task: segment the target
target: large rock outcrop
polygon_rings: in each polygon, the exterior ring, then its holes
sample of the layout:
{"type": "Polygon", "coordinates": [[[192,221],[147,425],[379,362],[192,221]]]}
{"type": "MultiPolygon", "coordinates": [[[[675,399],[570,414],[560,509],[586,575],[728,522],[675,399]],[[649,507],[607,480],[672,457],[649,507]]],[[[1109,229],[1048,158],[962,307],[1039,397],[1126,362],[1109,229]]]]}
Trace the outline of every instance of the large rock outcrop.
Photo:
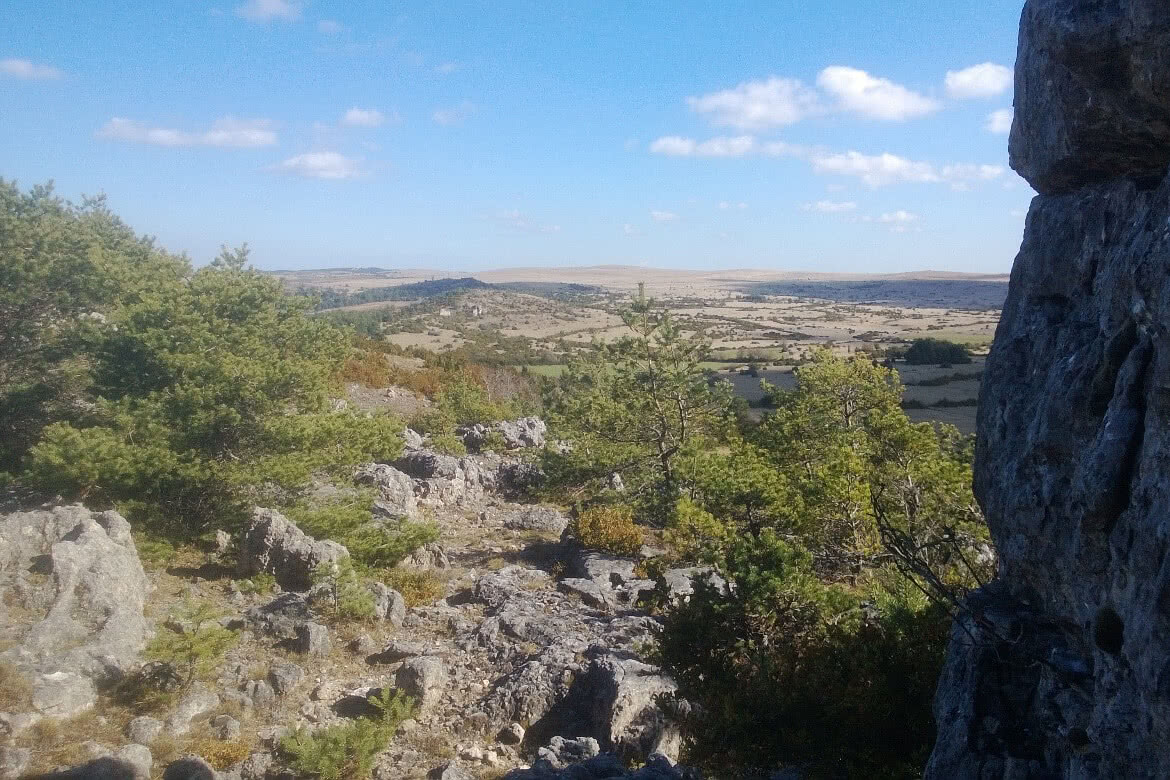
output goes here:
{"type": "Polygon", "coordinates": [[[1170,336],[1170,183],[1165,176],[1170,157],[1170,14],[1160,0],[1029,0],[1023,11],[1016,75],[1016,116],[1011,138],[1011,165],[1041,193],[1032,203],[1008,296],[984,377],[979,409],[975,488],[1000,552],[998,579],[971,599],[971,609],[955,629],[936,700],[939,735],[926,775],[933,779],[1163,777],[1170,723],[1170,336]]]}
{"type": "Polygon", "coordinates": [[[47,507],[0,516],[0,640],[13,645],[0,654],[0,662],[11,665],[27,677],[31,688],[31,707],[42,716],[67,717],[93,705],[97,686],[116,680],[138,664],[148,630],[143,614],[148,584],[131,536],[129,523],[115,511],[93,513],[81,505],[47,507]]]}

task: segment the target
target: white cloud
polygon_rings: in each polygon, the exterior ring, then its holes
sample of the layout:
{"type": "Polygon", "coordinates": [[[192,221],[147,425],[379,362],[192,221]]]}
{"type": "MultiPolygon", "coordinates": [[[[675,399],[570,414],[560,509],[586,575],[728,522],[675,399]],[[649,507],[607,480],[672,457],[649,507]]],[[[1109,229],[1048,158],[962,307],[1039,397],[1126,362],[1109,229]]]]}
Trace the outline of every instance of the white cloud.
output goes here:
{"type": "Polygon", "coordinates": [[[688,97],[687,102],[695,113],[708,115],[713,124],[720,126],[730,126],[742,129],[761,129],[792,124],[821,110],[817,94],[797,79],[771,77],[765,80],[744,82],[733,88],[694,97],[688,97]]]}
{"type": "Polygon", "coordinates": [[[737,209],[742,210],[747,209],[748,205],[746,202],[738,202],[720,201],[717,207],[722,210],[737,209]]]}
{"type": "Polygon", "coordinates": [[[943,167],[941,171],[941,178],[951,183],[952,189],[963,190],[968,189],[971,182],[991,181],[1002,176],[1005,170],[1002,166],[985,164],[978,165],[974,164],[951,164],[943,167]]]}
{"type": "Polygon", "coordinates": [[[850,201],[842,201],[821,200],[804,204],[801,209],[808,211],[815,211],[823,213],[841,213],[855,210],[857,206],[856,202],[850,201]]]}
{"type": "Polygon", "coordinates": [[[892,212],[884,213],[878,217],[877,221],[883,223],[903,224],[915,222],[920,219],[919,215],[905,210],[899,210],[892,212]]]}
{"type": "Polygon", "coordinates": [[[634,236],[641,235],[641,231],[636,228],[633,224],[629,223],[625,223],[622,228],[623,235],[628,236],[634,236]]]}
{"type": "Polygon", "coordinates": [[[443,74],[449,74],[458,70],[460,66],[458,62],[448,61],[450,62],[445,62],[439,65],[435,68],[436,72],[443,74]]]}
{"type": "Polygon", "coordinates": [[[259,22],[265,22],[278,19],[288,21],[294,21],[300,17],[301,11],[300,3],[293,0],[249,0],[236,8],[236,13],[245,18],[259,22]]]}
{"type": "Polygon", "coordinates": [[[326,151],[300,154],[287,159],[272,167],[273,171],[309,178],[333,180],[349,179],[362,175],[358,160],[348,157],[336,152],[326,151]]]}
{"type": "Polygon", "coordinates": [[[458,124],[465,120],[474,112],[475,108],[473,104],[469,101],[464,101],[456,106],[447,108],[437,109],[432,114],[433,121],[440,125],[447,126],[458,124]]]}
{"type": "Polygon", "coordinates": [[[676,136],[666,136],[653,141],[649,148],[652,153],[671,156],[722,157],[742,157],[751,153],[756,149],[755,138],[745,135],[733,137],[716,137],[700,142],[693,139],[676,136]]]}
{"type": "Polygon", "coordinates": [[[340,121],[342,125],[357,127],[377,127],[382,125],[386,122],[386,118],[384,114],[378,110],[374,109],[365,109],[354,107],[346,112],[340,121]]]}
{"type": "Polygon", "coordinates": [[[991,97],[1003,93],[1012,85],[1013,75],[1012,68],[990,62],[986,62],[956,71],[947,71],[944,81],[947,93],[950,97],[960,99],[991,97]]]}
{"type": "Polygon", "coordinates": [[[0,60],[0,73],[17,78],[29,80],[46,80],[57,79],[62,76],[61,70],[49,65],[34,63],[26,59],[9,58],[0,60]]]}
{"type": "Polygon", "coordinates": [[[152,127],[130,119],[115,117],[97,130],[96,135],[100,138],[168,147],[200,146],[250,148],[272,145],[278,141],[272,120],[264,119],[242,120],[229,117],[216,120],[208,130],[195,132],[159,127],[152,127]]]}
{"type": "Polygon", "coordinates": [[[817,81],[818,86],[836,98],[838,107],[843,110],[854,112],[869,118],[890,121],[902,121],[926,115],[940,109],[940,103],[884,78],[875,77],[863,70],[844,66],[830,66],[821,71],[817,81]]]}
{"type": "Polygon", "coordinates": [[[317,28],[319,32],[325,35],[336,35],[344,30],[344,26],[340,23],[336,21],[327,19],[323,19],[317,22],[317,28]]]}
{"type": "Polygon", "coordinates": [[[973,182],[989,181],[1000,177],[1005,170],[1002,166],[985,164],[947,164],[940,169],[930,163],[910,160],[893,154],[867,155],[854,151],[842,153],[824,153],[811,158],[815,173],[854,176],[870,187],[876,188],[898,182],[931,183],[947,182],[955,189],[965,189],[973,182]]]}
{"type": "Polygon", "coordinates": [[[939,182],[941,178],[933,166],[928,163],[914,161],[888,153],[877,155],[867,155],[854,151],[842,153],[816,155],[812,159],[813,170],[818,173],[854,176],[860,179],[868,186],[876,188],[897,182],[939,182]]]}
{"type": "Polygon", "coordinates": [[[1010,132],[1014,114],[1013,109],[1009,108],[1004,108],[991,112],[987,117],[985,128],[988,131],[995,134],[1006,134],[1010,132]]]}
{"type": "Polygon", "coordinates": [[[662,210],[651,210],[650,214],[653,220],[660,222],[673,222],[679,220],[679,215],[673,212],[662,210]]]}

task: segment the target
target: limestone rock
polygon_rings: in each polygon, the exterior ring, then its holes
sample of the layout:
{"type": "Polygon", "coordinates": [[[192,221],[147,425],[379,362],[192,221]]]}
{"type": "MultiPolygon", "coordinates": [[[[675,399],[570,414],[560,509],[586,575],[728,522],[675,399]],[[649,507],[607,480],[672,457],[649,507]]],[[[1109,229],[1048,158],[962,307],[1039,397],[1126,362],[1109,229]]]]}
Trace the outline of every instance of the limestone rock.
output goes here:
{"type": "Polygon", "coordinates": [[[321,564],[335,562],[350,555],[344,546],[330,540],[315,540],[278,512],[270,509],[257,508],[242,540],[238,566],[239,576],[247,577],[263,572],[271,573],[285,590],[304,591],[311,587],[313,570],[321,564]]]}
{"type": "Polygon", "coordinates": [[[379,498],[374,511],[389,517],[414,517],[417,507],[413,482],[410,476],[389,465],[371,463],[358,468],[354,478],[358,484],[371,485],[378,489],[379,498]]]}
{"type": "Polygon", "coordinates": [[[16,780],[21,777],[31,760],[31,749],[0,746],[0,780],[16,780]]]}
{"type": "Polygon", "coordinates": [[[147,628],[143,613],[148,584],[131,537],[129,523],[115,511],[95,513],[78,504],[0,515],[0,604],[13,603],[45,617],[29,625],[0,619],[0,638],[16,643],[0,655],[0,659],[25,672],[36,690],[42,712],[65,716],[93,703],[88,691],[96,684],[114,680],[138,664],[140,651],[145,645],[147,628]],[[50,575],[48,580],[30,580],[33,572],[50,575]]]}
{"type": "Polygon", "coordinates": [[[504,526],[509,529],[516,530],[545,532],[558,535],[563,533],[569,522],[568,517],[558,510],[551,507],[532,506],[523,508],[505,517],[504,526]]]}
{"type": "Polygon", "coordinates": [[[162,732],[164,725],[162,721],[148,716],[139,716],[132,719],[127,725],[124,731],[127,738],[133,743],[148,745],[162,732]]]}
{"type": "Polygon", "coordinates": [[[1082,187],[1122,177],[1141,182],[1158,182],[1170,163],[1170,18],[1161,0],[1133,0],[1095,4],[1065,0],[1028,0],[1022,14],[1015,78],[1015,118],[1009,144],[1011,166],[1044,195],[1068,194],[1082,187]]]}
{"type": "Polygon", "coordinates": [[[296,626],[293,648],[298,652],[314,656],[326,656],[332,651],[332,645],[328,626],[313,622],[306,622],[296,626]]]}
{"type": "Polygon", "coordinates": [[[405,617],[407,609],[405,599],[402,594],[380,582],[373,582],[369,587],[374,597],[375,615],[378,619],[385,620],[395,627],[400,627],[405,617]]]}
{"type": "Polygon", "coordinates": [[[408,659],[401,666],[395,677],[395,685],[414,699],[420,711],[424,712],[432,707],[442,695],[448,679],[447,671],[442,659],[434,656],[421,656],[408,659]]]}
{"type": "Polygon", "coordinates": [[[268,673],[268,680],[276,695],[283,697],[291,693],[305,676],[305,672],[302,667],[292,662],[276,661],[270,665],[268,673]]]}
{"type": "Polygon", "coordinates": [[[1170,14],[1155,0],[1092,3],[1067,0],[1028,0],[1021,23],[1011,164],[1042,193],[1032,202],[1001,320],[982,379],[974,483],[1000,557],[999,577],[969,600],[971,611],[954,630],[935,701],[938,738],[925,775],[932,779],[1155,777],[1164,771],[1166,735],[1170,730],[1170,567],[1166,565],[1170,498],[1170,393],[1170,184],[1165,175],[1170,152],[1170,14]]]}
{"type": "Polygon", "coordinates": [[[180,699],[173,713],[166,721],[166,728],[172,735],[182,735],[190,731],[192,721],[200,716],[210,712],[219,706],[219,698],[216,694],[200,684],[196,684],[180,699]]]}

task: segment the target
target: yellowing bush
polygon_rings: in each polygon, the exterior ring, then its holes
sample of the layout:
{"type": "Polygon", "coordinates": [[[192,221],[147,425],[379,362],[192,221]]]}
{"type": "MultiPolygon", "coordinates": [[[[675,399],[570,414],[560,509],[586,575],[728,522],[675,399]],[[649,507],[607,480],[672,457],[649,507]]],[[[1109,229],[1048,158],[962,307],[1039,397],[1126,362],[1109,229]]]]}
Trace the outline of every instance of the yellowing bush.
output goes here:
{"type": "Polygon", "coordinates": [[[636,556],[643,543],[643,533],[634,522],[632,508],[623,505],[593,507],[580,512],[570,525],[570,532],[584,547],[621,556],[636,556]]]}

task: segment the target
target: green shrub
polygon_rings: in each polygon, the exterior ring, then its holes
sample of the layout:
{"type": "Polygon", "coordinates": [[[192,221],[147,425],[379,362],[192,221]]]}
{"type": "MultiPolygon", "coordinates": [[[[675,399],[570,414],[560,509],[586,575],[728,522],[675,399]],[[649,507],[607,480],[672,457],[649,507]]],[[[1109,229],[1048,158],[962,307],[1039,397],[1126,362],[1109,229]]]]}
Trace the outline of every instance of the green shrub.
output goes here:
{"type": "Polygon", "coordinates": [[[480,446],[480,450],[484,452],[491,452],[500,453],[508,451],[509,447],[505,438],[501,432],[497,430],[489,430],[486,435],[483,442],[480,446]]]}
{"type": "Polygon", "coordinates": [[[296,772],[326,780],[361,780],[368,777],[373,767],[374,757],[386,747],[401,722],[411,717],[414,707],[411,699],[396,691],[392,693],[386,689],[381,696],[372,698],[370,702],[378,712],[374,717],[362,718],[311,731],[302,728],[280,740],[279,749],[296,772]]]}
{"type": "Polygon", "coordinates": [[[446,433],[436,434],[431,436],[429,444],[431,449],[438,453],[451,456],[460,457],[468,454],[468,451],[463,441],[453,433],[448,432],[446,433]]]}
{"type": "Polygon", "coordinates": [[[659,644],[660,661],[679,683],[679,697],[698,705],[683,715],[684,761],[730,777],[760,766],[803,765],[811,778],[850,777],[897,778],[918,776],[933,742],[932,700],[949,626],[948,615],[894,575],[866,590],[821,583],[807,552],[766,532],[757,539],[738,539],[729,550],[724,566],[737,585],[731,593],[697,581],[694,595],[669,609],[659,644]]]}
{"type": "Polygon", "coordinates": [[[276,579],[272,574],[265,572],[261,572],[249,578],[235,581],[236,586],[240,592],[248,595],[255,594],[266,594],[271,593],[276,585],[276,579]]]}
{"type": "Polygon", "coordinates": [[[336,619],[357,620],[369,620],[375,615],[375,603],[373,595],[356,574],[351,560],[346,557],[335,563],[326,562],[319,565],[312,573],[313,585],[326,585],[324,611],[336,619]]]}
{"type": "Polygon", "coordinates": [[[904,355],[907,364],[918,365],[968,364],[972,362],[971,355],[965,345],[945,340],[933,338],[915,339],[904,355]]]}
{"type": "Polygon", "coordinates": [[[303,531],[317,538],[334,540],[346,546],[358,568],[391,568],[421,546],[439,539],[439,531],[433,523],[400,519],[373,520],[371,509],[374,499],[373,493],[368,491],[351,500],[319,506],[297,505],[287,508],[286,513],[303,531]]]}
{"type": "Polygon", "coordinates": [[[634,521],[632,508],[624,505],[594,506],[579,512],[569,525],[570,533],[583,547],[619,556],[636,556],[643,545],[643,533],[634,521]]]}
{"type": "Polygon", "coordinates": [[[155,636],[146,647],[144,654],[146,658],[168,664],[175,668],[183,678],[186,685],[213,670],[223,656],[235,643],[238,637],[236,632],[225,628],[218,623],[224,613],[210,604],[205,603],[186,607],[155,636]]]}

